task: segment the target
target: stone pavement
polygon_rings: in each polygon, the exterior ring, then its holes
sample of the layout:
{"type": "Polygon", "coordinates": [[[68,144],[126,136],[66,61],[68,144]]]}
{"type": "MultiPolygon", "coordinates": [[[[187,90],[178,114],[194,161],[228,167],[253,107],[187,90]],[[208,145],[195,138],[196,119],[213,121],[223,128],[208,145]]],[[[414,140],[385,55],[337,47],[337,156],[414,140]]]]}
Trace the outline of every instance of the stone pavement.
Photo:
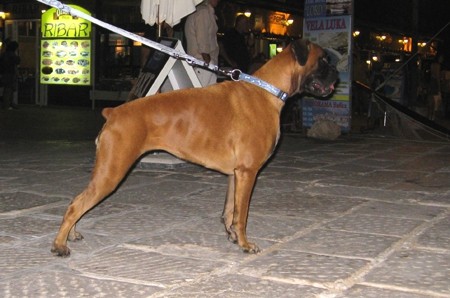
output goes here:
{"type": "Polygon", "coordinates": [[[277,153],[261,173],[255,189],[250,210],[248,234],[264,251],[257,255],[245,254],[227,240],[220,220],[226,189],[226,176],[187,163],[174,169],[148,166],[135,168],[116,192],[86,215],[79,223],[78,229],[86,238],[82,241],[68,244],[73,252],[70,258],[56,258],[49,251],[67,204],[88,182],[94,158],[94,140],[102,121],[97,112],[82,109],[26,108],[15,111],[0,111],[0,297],[340,297],[450,297],[450,142],[418,142],[366,135],[346,136],[332,143],[308,139],[300,135],[284,135],[277,153]]]}

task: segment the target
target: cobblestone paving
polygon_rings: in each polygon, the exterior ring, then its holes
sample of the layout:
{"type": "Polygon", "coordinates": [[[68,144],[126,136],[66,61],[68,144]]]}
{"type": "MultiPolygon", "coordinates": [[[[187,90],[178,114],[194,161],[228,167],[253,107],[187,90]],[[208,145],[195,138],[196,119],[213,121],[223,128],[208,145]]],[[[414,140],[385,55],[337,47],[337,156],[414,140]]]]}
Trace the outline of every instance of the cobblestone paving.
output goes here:
{"type": "Polygon", "coordinates": [[[86,238],[82,241],[69,244],[73,252],[70,258],[56,258],[49,251],[67,204],[88,182],[95,152],[93,139],[48,137],[42,132],[40,138],[6,137],[0,140],[0,297],[324,297],[450,297],[450,142],[416,142],[397,139],[365,136],[346,136],[335,142],[320,142],[297,135],[285,135],[275,155],[261,173],[255,189],[250,210],[248,234],[264,251],[257,255],[244,254],[233,244],[227,241],[220,218],[225,196],[227,178],[221,174],[190,164],[173,168],[136,167],[116,192],[81,219],[77,228],[86,238]]]}

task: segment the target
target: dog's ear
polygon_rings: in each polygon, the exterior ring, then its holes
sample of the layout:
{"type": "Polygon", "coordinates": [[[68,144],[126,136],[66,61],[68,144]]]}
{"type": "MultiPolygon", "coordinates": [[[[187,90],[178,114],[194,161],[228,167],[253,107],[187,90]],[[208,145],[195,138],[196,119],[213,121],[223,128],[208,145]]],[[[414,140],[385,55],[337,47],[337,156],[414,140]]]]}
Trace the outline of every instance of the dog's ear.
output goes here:
{"type": "Polygon", "coordinates": [[[310,41],[301,39],[300,39],[293,42],[291,47],[293,51],[295,57],[298,62],[301,66],[305,65],[308,59],[310,48],[310,41]]]}

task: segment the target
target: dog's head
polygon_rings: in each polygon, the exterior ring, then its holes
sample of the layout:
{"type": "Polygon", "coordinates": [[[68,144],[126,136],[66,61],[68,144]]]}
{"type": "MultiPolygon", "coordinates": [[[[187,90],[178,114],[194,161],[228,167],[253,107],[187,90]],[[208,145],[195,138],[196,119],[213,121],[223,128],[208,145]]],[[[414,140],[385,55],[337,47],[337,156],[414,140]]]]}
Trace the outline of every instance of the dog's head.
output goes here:
{"type": "Polygon", "coordinates": [[[338,78],[338,73],[335,66],[330,64],[328,58],[327,53],[319,46],[306,40],[296,40],[290,45],[294,56],[298,63],[302,68],[301,82],[299,84],[298,92],[304,91],[314,96],[325,97],[331,94],[334,90],[334,86],[338,78]]]}

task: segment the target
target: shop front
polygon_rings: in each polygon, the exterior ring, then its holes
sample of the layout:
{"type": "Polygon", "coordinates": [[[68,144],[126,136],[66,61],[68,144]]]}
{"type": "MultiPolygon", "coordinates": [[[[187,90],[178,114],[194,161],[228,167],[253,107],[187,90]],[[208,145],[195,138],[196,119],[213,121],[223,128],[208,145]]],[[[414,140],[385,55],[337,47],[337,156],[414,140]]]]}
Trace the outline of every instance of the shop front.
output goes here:
{"type": "Polygon", "coordinates": [[[19,44],[19,53],[21,61],[20,65],[18,69],[19,74],[18,79],[18,86],[17,90],[14,94],[14,98],[13,102],[15,105],[20,104],[33,104],[38,101],[37,90],[38,90],[37,69],[36,64],[38,59],[39,43],[39,34],[38,30],[40,20],[36,19],[27,19],[13,20],[5,18],[2,22],[2,51],[8,41],[17,41],[19,44]]]}
{"type": "MultiPolygon", "coordinates": [[[[84,23],[77,23],[77,20],[54,11],[49,7],[36,1],[21,0],[23,1],[6,1],[2,8],[5,12],[0,17],[1,40],[18,40],[21,59],[19,89],[16,102],[20,104],[91,106],[93,101],[101,101],[103,105],[116,105],[125,101],[151,51],[139,43],[97,26],[84,27],[84,23]]],[[[244,14],[248,16],[252,27],[247,35],[248,45],[252,55],[253,63],[257,66],[279,53],[293,39],[300,38],[302,34],[302,17],[297,6],[290,11],[285,5],[258,5],[259,1],[254,1],[249,5],[242,4],[238,1],[222,1],[216,12],[219,25],[219,41],[225,30],[233,26],[237,15],[244,14]]],[[[124,1],[79,1],[80,7],[101,20],[154,40],[156,39],[156,26],[150,27],[143,22],[140,12],[140,0],[124,1]]],[[[180,24],[162,33],[178,39],[184,43],[183,19],[180,24]]],[[[226,66],[222,59],[219,66],[226,66]]]]}

